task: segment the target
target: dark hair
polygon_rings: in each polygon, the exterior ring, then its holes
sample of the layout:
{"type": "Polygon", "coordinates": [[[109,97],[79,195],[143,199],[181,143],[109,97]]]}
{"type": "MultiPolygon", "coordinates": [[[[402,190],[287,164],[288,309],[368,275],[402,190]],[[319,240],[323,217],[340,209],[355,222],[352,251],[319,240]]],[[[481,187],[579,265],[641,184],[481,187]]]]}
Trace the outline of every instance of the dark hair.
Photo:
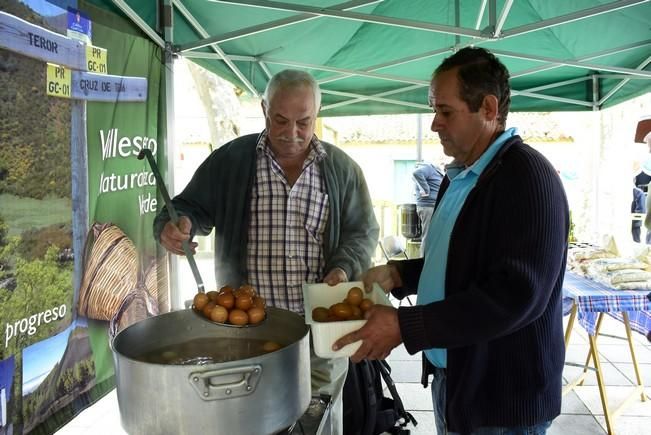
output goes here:
{"type": "Polygon", "coordinates": [[[460,98],[467,104],[471,112],[477,112],[481,106],[485,95],[494,95],[498,100],[498,122],[501,127],[505,127],[507,117],[510,105],[510,96],[509,73],[504,64],[486,49],[474,47],[465,47],[446,59],[442,63],[434,72],[434,77],[443,72],[458,68],[458,74],[460,98]]]}

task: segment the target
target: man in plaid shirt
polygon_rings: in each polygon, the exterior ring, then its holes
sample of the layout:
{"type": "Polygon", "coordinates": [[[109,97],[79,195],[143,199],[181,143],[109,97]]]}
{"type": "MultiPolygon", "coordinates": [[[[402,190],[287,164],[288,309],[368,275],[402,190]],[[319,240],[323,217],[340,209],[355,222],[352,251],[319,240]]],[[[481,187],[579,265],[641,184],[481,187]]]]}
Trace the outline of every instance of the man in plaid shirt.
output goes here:
{"type": "MultiPolygon", "coordinates": [[[[265,91],[262,104],[266,128],[261,134],[240,137],[215,150],[198,169],[186,188],[172,201],[181,217],[178,226],[172,225],[165,207],[154,221],[154,233],[161,244],[170,252],[183,256],[182,241],[191,239],[195,234],[206,235],[215,228],[215,267],[217,284],[236,286],[246,282],[255,287],[270,305],[303,314],[302,283],[324,282],[333,285],[357,278],[368,268],[377,243],[379,231],[365,179],[358,165],[340,149],[317,138],[313,133],[321,99],[318,84],[308,73],[294,70],[284,70],[272,77],[265,91]]],[[[328,360],[312,357],[312,390],[332,394],[334,403],[335,434],[341,432],[341,392],[347,368],[347,359],[328,360]]]]}

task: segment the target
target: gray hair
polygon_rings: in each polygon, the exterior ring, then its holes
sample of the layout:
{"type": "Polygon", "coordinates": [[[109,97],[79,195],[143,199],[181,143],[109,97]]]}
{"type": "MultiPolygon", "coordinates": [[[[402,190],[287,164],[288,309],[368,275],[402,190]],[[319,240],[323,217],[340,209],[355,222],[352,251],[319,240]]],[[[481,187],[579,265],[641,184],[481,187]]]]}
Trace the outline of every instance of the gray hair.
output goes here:
{"type": "Polygon", "coordinates": [[[275,74],[268,83],[262,98],[266,107],[268,107],[271,100],[279,88],[289,88],[291,89],[306,86],[312,89],[314,94],[315,109],[318,114],[321,102],[321,92],[318,84],[314,78],[308,73],[303,71],[290,69],[285,69],[275,74]]]}

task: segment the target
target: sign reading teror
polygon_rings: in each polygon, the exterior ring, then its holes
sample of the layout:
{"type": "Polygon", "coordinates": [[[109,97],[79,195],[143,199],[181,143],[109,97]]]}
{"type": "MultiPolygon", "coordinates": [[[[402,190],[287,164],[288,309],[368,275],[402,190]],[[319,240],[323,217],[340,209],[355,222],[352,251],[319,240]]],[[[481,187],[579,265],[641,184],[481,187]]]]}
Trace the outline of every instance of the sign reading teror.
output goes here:
{"type": "Polygon", "coordinates": [[[26,56],[76,69],[86,70],[86,49],[83,43],[42,28],[5,12],[0,12],[0,47],[19,53],[26,56]]]}

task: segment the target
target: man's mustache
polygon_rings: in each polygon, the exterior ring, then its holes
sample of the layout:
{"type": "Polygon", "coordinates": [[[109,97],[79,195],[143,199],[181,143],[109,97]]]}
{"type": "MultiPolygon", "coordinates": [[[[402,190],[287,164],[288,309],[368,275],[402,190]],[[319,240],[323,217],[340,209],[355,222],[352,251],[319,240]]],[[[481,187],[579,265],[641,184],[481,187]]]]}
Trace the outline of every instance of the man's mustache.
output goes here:
{"type": "Polygon", "coordinates": [[[276,139],[283,142],[293,143],[297,144],[301,144],[305,142],[303,138],[298,137],[294,138],[283,136],[278,136],[276,139]]]}

